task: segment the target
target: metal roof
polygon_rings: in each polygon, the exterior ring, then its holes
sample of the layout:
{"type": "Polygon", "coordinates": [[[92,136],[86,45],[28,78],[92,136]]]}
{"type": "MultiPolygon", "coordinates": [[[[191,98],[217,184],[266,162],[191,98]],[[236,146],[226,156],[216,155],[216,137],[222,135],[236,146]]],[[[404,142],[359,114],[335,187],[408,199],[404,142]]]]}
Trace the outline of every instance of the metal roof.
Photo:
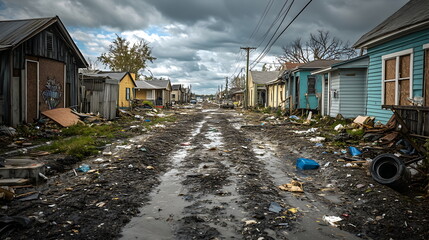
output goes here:
{"type": "Polygon", "coordinates": [[[250,71],[250,73],[252,77],[252,81],[257,84],[264,84],[272,80],[277,79],[279,75],[279,71],[250,71]]]}
{"type": "Polygon", "coordinates": [[[136,88],[139,89],[167,89],[169,85],[170,81],[168,80],[145,80],[143,81],[135,81],[137,86],[136,88]]]}
{"type": "Polygon", "coordinates": [[[61,34],[62,34],[66,42],[74,52],[80,62],[82,67],[88,66],[88,64],[80,51],[72,39],[65,27],[57,15],[56,17],[13,20],[4,20],[0,21],[0,50],[6,50],[4,49],[14,48],[21,44],[25,41],[33,37],[55,23],[57,23],[61,34]]]}
{"type": "Polygon", "coordinates": [[[353,47],[357,48],[366,47],[372,44],[379,43],[384,41],[388,41],[393,39],[410,33],[429,28],[429,0],[410,0],[410,1],[389,17],[373,29],[367,33],[362,36],[353,46],[353,47]]]}

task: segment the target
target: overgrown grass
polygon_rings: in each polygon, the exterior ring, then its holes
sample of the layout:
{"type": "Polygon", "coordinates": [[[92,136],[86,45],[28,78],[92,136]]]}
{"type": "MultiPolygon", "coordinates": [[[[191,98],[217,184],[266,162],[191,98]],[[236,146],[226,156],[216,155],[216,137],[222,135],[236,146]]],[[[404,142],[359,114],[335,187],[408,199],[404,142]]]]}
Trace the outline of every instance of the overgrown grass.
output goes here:
{"type": "Polygon", "coordinates": [[[141,124],[147,127],[154,126],[152,125],[160,124],[164,122],[174,122],[178,119],[176,117],[172,116],[169,116],[165,117],[157,117],[150,120],[152,121],[148,122],[144,122],[141,124]]]}
{"type": "Polygon", "coordinates": [[[92,137],[88,136],[78,136],[69,138],[63,139],[55,141],[50,145],[43,146],[39,148],[39,150],[46,151],[50,151],[54,153],[62,153],[73,156],[77,157],[79,159],[84,159],[82,158],[98,153],[97,145],[101,145],[101,143],[97,144],[96,140],[92,137]]]}
{"type": "Polygon", "coordinates": [[[65,137],[66,136],[85,136],[100,137],[104,137],[109,139],[117,137],[121,134],[122,127],[117,124],[101,125],[91,125],[77,124],[67,128],[62,131],[65,137]]]}

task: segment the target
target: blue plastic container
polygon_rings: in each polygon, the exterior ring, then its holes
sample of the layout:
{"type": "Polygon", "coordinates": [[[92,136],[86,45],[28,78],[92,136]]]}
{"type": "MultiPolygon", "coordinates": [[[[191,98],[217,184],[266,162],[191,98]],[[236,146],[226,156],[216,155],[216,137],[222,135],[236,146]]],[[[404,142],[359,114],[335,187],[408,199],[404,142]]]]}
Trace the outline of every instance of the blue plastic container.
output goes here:
{"type": "Polygon", "coordinates": [[[296,167],[299,169],[304,170],[315,169],[319,168],[320,165],[315,161],[311,159],[302,158],[298,158],[296,161],[296,167]]]}
{"type": "Polygon", "coordinates": [[[358,149],[355,147],[350,146],[349,148],[349,152],[352,156],[356,156],[362,154],[362,152],[358,149]]]}

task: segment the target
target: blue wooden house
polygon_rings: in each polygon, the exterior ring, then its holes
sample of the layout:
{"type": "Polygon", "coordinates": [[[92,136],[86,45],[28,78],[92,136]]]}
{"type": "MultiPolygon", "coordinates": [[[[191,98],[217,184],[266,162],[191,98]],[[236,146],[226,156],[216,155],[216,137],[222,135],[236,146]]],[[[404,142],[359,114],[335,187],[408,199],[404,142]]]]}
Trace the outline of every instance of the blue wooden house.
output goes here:
{"type": "Polygon", "coordinates": [[[368,56],[364,55],[356,58],[333,64],[330,67],[319,70],[313,71],[312,74],[323,80],[322,83],[322,101],[320,109],[321,115],[326,115],[334,117],[340,114],[347,118],[354,118],[360,115],[366,115],[367,71],[369,60],[368,56]]]}
{"type": "Polygon", "coordinates": [[[392,111],[382,107],[385,106],[409,106],[418,103],[425,106],[429,106],[429,1],[425,0],[411,0],[405,5],[392,15],[373,29],[361,37],[354,45],[355,48],[360,48],[366,50],[369,58],[367,89],[367,115],[374,116],[379,121],[386,123],[392,115],[392,111]]]}
{"type": "Polygon", "coordinates": [[[291,106],[295,109],[318,110],[321,105],[322,87],[322,79],[320,75],[312,75],[311,72],[317,70],[322,69],[328,67],[332,64],[340,62],[336,60],[315,60],[302,65],[297,67],[291,71],[288,77],[287,86],[288,89],[286,98],[292,103],[291,106]]]}

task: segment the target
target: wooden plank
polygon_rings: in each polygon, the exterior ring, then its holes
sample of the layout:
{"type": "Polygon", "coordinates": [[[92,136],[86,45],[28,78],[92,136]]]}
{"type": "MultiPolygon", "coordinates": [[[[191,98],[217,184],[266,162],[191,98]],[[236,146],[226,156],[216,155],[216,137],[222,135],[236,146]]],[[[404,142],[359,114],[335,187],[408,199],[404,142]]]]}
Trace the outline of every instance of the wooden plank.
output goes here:
{"type": "Polygon", "coordinates": [[[385,80],[390,80],[395,79],[396,75],[396,59],[390,59],[385,61],[385,69],[386,67],[385,74],[385,80]]]}
{"type": "Polygon", "coordinates": [[[385,82],[385,104],[388,105],[395,105],[395,82],[385,82]]]}
{"type": "Polygon", "coordinates": [[[78,116],[72,113],[70,108],[55,108],[57,109],[53,109],[42,112],[42,114],[53,120],[62,126],[65,127],[71,126],[76,124],[80,121],[78,116]]]}
{"type": "Polygon", "coordinates": [[[405,106],[410,105],[412,105],[408,98],[410,95],[410,80],[400,80],[399,83],[399,93],[400,97],[399,101],[399,105],[405,106]]]}
{"type": "Polygon", "coordinates": [[[400,65],[399,74],[399,78],[409,78],[410,76],[410,55],[405,55],[400,57],[400,65]]]}

